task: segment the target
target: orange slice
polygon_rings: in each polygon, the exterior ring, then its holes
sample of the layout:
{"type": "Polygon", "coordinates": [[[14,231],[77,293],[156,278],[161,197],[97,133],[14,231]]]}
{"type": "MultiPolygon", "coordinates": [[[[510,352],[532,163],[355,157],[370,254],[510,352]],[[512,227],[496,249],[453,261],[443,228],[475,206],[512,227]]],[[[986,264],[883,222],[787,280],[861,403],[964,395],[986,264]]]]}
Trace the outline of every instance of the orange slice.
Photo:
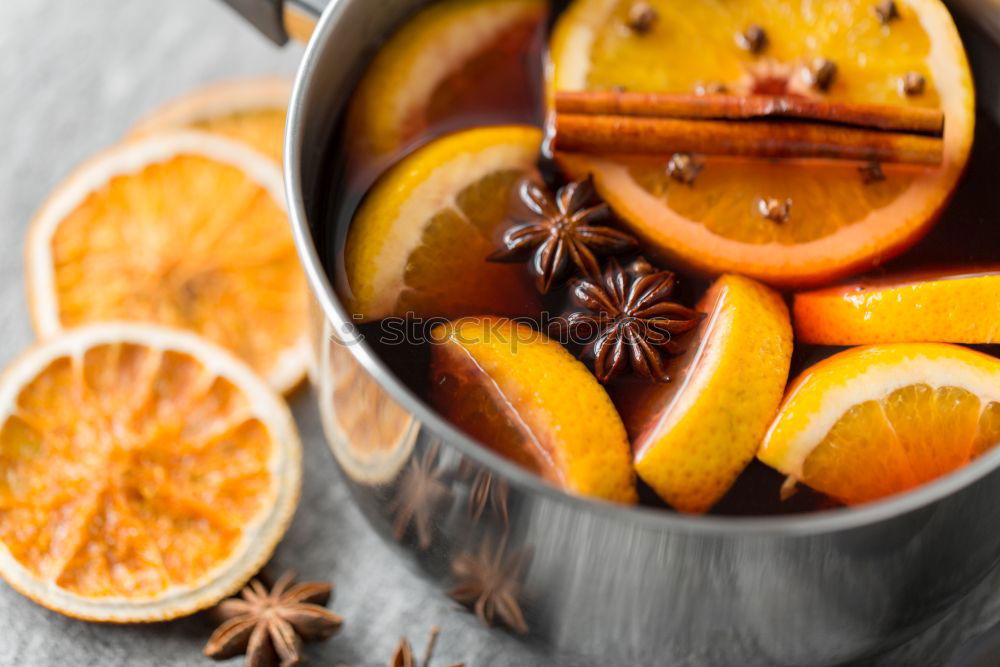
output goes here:
{"type": "Polygon", "coordinates": [[[306,335],[307,289],[285,213],[281,174],[275,163],[241,144],[205,133],[178,132],[153,135],[112,149],[86,162],[49,197],[32,222],[26,250],[30,307],[35,328],[42,338],[89,322],[113,320],[145,321],[193,330],[237,353],[282,392],[292,388],[304,377],[309,351],[306,335]]]}
{"type": "Polygon", "coordinates": [[[130,133],[130,137],[139,137],[158,132],[181,129],[203,130],[240,141],[281,163],[283,151],[283,139],[286,110],[291,91],[291,80],[274,77],[225,82],[203,88],[169,102],[140,120],[130,133]]]}
{"type": "Polygon", "coordinates": [[[635,34],[624,26],[633,0],[576,0],[560,20],[552,39],[553,74],[549,87],[558,90],[606,89],[617,84],[636,91],[693,92],[700,84],[719,83],[735,94],[756,91],[811,95],[831,100],[940,107],[946,115],[944,162],[938,169],[885,165],[883,181],[866,183],[855,163],[814,161],[771,161],[705,157],[702,170],[691,186],[669,178],[666,159],[632,159],[564,154],[560,164],[574,177],[593,173],[598,190],[639,236],[668,259],[705,273],[738,272],[779,286],[817,284],[880,264],[915,243],[930,227],[950,197],[968,159],[974,128],[974,91],[966,56],[952,19],[940,0],[897,0],[901,18],[882,25],[870,0],[817,3],[804,0],[750,0],[734,3],[699,0],[683,3],[649,0],[660,16],[647,34],[635,34]],[[834,61],[839,71],[827,93],[815,92],[805,83],[804,66],[819,56],[834,61]],[[734,35],[757,23],[766,30],[768,47],[758,55],[740,48],[734,35]],[[789,217],[777,223],[761,214],[761,204],[772,199],[792,202],[789,217]],[[925,92],[911,97],[900,93],[899,81],[909,71],[926,77],[925,92]]]}
{"type": "Polygon", "coordinates": [[[798,294],[794,298],[795,333],[802,342],[827,345],[852,345],[894,342],[945,342],[979,344],[1000,343],[1000,270],[963,271],[880,278],[798,294]]]}
{"type": "Polygon", "coordinates": [[[792,335],[787,308],[780,295],[750,279],[729,274],[715,281],[696,308],[709,316],[685,340],[686,352],[672,359],[668,371],[673,380],[667,384],[629,383],[611,391],[632,440],[636,473],[669,504],[680,511],[695,513],[706,512],[722,497],[753,458],[767,428],[776,413],[783,394],[788,375],[792,349],[792,335]]]}
{"type": "Polygon", "coordinates": [[[297,503],[301,473],[301,447],[293,420],[284,402],[243,363],[224,350],[189,333],[147,325],[108,323],[73,330],[36,346],[18,357],[0,379],[0,575],[14,588],[49,609],[87,620],[127,622],[168,620],[210,606],[235,591],[265,563],[285,531],[297,503]]]}
{"type": "Polygon", "coordinates": [[[347,136],[353,153],[367,159],[390,155],[401,150],[429,128],[452,124],[464,117],[487,116],[504,118],[508,121],[532,119],[536,105],[533,90],[535,73],[524,55],[540,37],[546,6],[545,0],[446,0],[432,4],[412,18],[379,49],[356,91],[349,111],[347,136]]]}
{"type": "Polygon", "coordinates": [[[341,467],[351,479],[370,485],[390,482],[407,461],[415,443],[419,428],[415,418],[399,405],[357,361],[329,324],[324,324],[325,330],[323,340],[327,341],[320,353],[320,371],[318,381],[320,411],[326,439],[341,467]]]}
{"type": "Polygon", "coordinates": [[[542,132],[527,126],[499,126],[464,131],[433,141],[395,165],[369,193],[352,221],[344,252],[347,285],[342,287],[353,311],[367,320],[412,313],[419,317],[453,317],[487,311],[512,315],[536,315],[540,308],[536,291],[523,266],[490,263],[485,260],[498,246],[500,233],[507,223],[511,191],[522,178],[533,176],[542,132]]]}
{"type": "Polygon", "coordinates": [[[835,355],[807,370],[793,383],[758,455],[761,460],[783,473],[847,504],[871,501],[912,488],[953,471],[1000,442],[1000,360],[962,347],[938,343],[908,343],[855,348],[835,355]]]}
{"type": "Polygon", "coordinates": [[[439,411],[454,424],[504,456],[569,492],[625,503],[635,503],[637,499],[627,437],[623,424],[606,392],[584,365],[572,357],[561,345],[524,324],[497,317],[471,317],[436,327],[432,336],[432,401],[439,411]]]}

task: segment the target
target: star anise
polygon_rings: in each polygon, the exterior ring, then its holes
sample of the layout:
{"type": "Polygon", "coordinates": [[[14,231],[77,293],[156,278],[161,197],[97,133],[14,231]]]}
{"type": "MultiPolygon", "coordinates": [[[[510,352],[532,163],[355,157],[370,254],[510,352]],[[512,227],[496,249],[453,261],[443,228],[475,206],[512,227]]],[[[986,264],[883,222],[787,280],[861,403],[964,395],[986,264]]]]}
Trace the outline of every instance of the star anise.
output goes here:
{"type": "Polygon", "coordinates": [[[452,560],[451,569],[457,585],[448,593],[456,601],[470,608],[483,624],[491,626],[498,620],[518,634],[526,634],[529,629],[520,606],[523,578],[530,561],[530,555],[525,551],[506,553],[506,537],[502,538],[498,547],[494,550],[492,541],[488,536],[480,544],[476,553],[463,553],[452,560]]]}
{"type": "Polygon", "coordinates": [[[298,664],[302,659],[302,641],[328,639],[342,626],[342,618],[325,607],[331,595],[331,585],[321,582],[305,582],[294,585],[295,573],[288,571],[280,577],[269,592],[261,582],[255,579],[241,592],[241,596],[225,600],[216,607],[216,613],[224,622],[213,634],[204,648],[205,655],[218,661],[245,653],[247,667],[260,667],[279,664],[283,667],[298,664]]]}
{"type": "Polygon", "coordinates": [[[595,374],[601,382],[607,382],[631,364],[633,371],[650,379],[662,382],[670,381],[665,362],[665,354],[678,354],[683,349],[672,337],[695,328],[705,315],[668,300],[675,286],[675,277],[672,272],[656,270],[642,259],[624,270],[615,259],[610,259],[600,280],[582,280],[575,283],[572,293],[574,302],[591,312],[573,312],[565,321],[570,331],[578,340],[581,334],[592,341],[587,347],[594,358],[595,374]]]}
{"type": "Polygon", "coordinates": [[[437,466],[437,458],[441,443],[435,442],[418,458],[412,459],[399,479],[396,493],[388,509],[396,514],[393,529],[396,540],[402,540],[412,523],[416,535],[418,546],[422,551],[430,546],[432,539],[431,518],[440,505],[451,496],[450,488],[441,478],[440,471],[437,466]]]}
{"type": "MultiPolygon", "coordinates": [[[[392,658],[388,664],[388,667],[430,667],[437,638],[440,633],[439,627],[433,626],[431,629],[427,645],[424,652],[424,656],[422,661],[418,663],[413,653],[412,647],[405,636],[401,638],[392,658]]],[[[462,663],[454,663],[449,667],[464,667],[462,663]]]]}
{"type": "Polygon", "coordinates": [[[540,186],[529,180],[522,181],[518,191],[519,200],[538,218],[511,226],[503,235],[503,248],[489,256],[489,261],[519,261],[528,253],[535,251],[531,265],[539,292],[546,294],[554,283],[567,275],[571,262],[583,276],[596,277],[601,273],[596,255],[617,254],[634,250],[639,245],[632,236],[614,228],[600,224],[612,216],[607,204],[595,202],[596,196],[591,177],[583,181],[571,183],[560,188],[554,198],[540,186]]]}

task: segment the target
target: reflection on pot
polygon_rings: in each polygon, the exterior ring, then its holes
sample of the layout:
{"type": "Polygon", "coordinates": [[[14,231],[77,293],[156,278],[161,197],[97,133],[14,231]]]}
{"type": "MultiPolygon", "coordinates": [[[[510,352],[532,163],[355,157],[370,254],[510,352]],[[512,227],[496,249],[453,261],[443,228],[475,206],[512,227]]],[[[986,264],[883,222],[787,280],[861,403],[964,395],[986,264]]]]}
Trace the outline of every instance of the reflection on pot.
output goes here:
{"type": "Polygon", "coordinates": [[[399,406],[358,363],[345,345],[326,324],[324,329],[319,357],[320,368],[318,385],[321,415],[326,438],[337,460],[346,474],[358,483],[379,484],[392,480],[402,468],[413,449],[418,429],[413,417],[399,406]]]}

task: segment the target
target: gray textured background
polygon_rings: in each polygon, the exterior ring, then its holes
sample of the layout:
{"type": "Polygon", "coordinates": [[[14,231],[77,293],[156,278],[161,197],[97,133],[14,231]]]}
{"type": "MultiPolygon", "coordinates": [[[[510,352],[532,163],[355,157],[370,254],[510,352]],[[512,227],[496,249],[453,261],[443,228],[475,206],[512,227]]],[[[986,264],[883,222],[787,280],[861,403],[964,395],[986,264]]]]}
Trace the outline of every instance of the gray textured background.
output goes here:
{"type": "MultiPolygon", "coordinates": [[[[294,72],[300,49],[276,50],[212,0],[0,0],[0,364],[5,363],[32,340],[22,280],[23,231],[35,208],[74,165],[93,152],[117,140],[137,116],[170,97],[205,82],[229,76],[294,72]]],[[[297,516],[268,571],[294,567],[305,577],[332,580],[338,585],[332,608],[347,618],[342,634],[325,644],[308,644],[308,657],[313,664],[385,665],[402,633],[421,647],[432,623],[443,627],[436,666],[462,660],[469,665],[550,665],[508,637],[481,629],[470,616],[422,583],[365,524],[348,499],[323,442],[309,392],[303,391],[293,400],[306,448],[305,488],[297,516]]],[[[0,665],[208,665],[199,653],[213,626],[202,614],[176,622],[139,627],[102,626],[71,620],[40,608],[0,583],[0,665]]],[[[961,606],[917,640],[878,661],[878,665],[943,665],[961,641],[978,634],[1000,618],[1000,574],[994,574],[961,606]]]]}

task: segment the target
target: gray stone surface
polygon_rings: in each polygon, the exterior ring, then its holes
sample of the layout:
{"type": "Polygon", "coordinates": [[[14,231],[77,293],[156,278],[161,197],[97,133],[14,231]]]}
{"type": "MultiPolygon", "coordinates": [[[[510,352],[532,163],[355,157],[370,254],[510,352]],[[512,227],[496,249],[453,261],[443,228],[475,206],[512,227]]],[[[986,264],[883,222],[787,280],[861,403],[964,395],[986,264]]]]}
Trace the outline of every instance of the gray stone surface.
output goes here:
{"type": "MultiPolygon", "coordinates": [[[[0,365],[32,341],[22,278],[23,233],[31,214],[49,191],[84,157],[117,140],[139,115],[174,95],[205,82],[236,75],[293,72],[300,49],[276,50],[212,0],[0,0],[0,365]]],[[[443,627],[437,665],[462,660],[469,665],[549,665],[503,633],[490,633],[445,598],[429,589],[367,526],[350,503],[323,443],[310,392],[302,391],[293,401],[307,451],[304,493],[295,521],[268,568],[272,573],[293,566],[305,577],[336,581],[337,591],[332,607],[348,619],[340,636],[325,644],[309,644],[308,655],[312,664],[385,665],[401,633],[421,646],[432,623],[443,627]]],[[[0,583],[0,665],[210,665],[199,653],[213,625],[203,614],[176,622],[137,627],[95,625],[68,619],[37,606],[0,583]]],[[[882,665],[942,665],[962,640],[977,634],[1000,618],[1000,575],[992,574],[981,589],[920,638],[876,663],[882,665]]]]}

